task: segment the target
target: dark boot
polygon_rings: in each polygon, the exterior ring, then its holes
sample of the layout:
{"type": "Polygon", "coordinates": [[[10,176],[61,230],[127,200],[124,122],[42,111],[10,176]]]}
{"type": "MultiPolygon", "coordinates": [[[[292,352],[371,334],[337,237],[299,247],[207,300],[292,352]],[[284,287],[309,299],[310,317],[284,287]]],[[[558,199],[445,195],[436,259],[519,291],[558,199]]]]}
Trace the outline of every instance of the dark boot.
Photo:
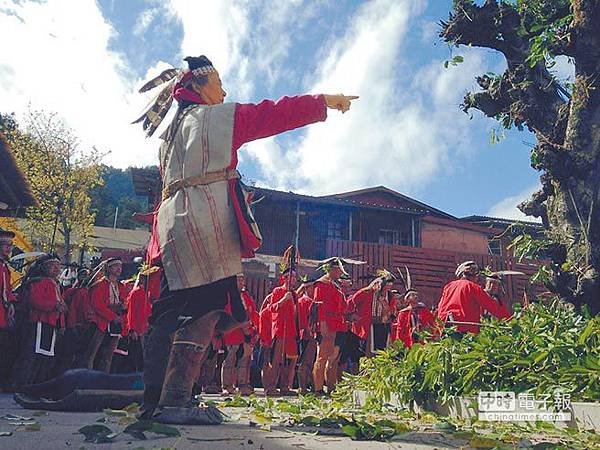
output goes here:
{"type": "Polygon", "coordinates": [[[142,407],[143,411],[142,415],[146,418],[150,419],[159,402],[161,394],[172,340],[172,336],[169,329],[158,326],[150,326],[144,342],[144,359],[145,363],[143,376],[144,382],[144,398],[142,407]]]}
{"type": "Polygon", "coordinates": [[[160,401],[160,406],[183,407],[191,400],[193,385],[199,377],[201,367],[207,353],[217,323],[222,313],[218,311],[214,311],[198,319],[176,332],[174,338],[167,368],[160,401]]]}

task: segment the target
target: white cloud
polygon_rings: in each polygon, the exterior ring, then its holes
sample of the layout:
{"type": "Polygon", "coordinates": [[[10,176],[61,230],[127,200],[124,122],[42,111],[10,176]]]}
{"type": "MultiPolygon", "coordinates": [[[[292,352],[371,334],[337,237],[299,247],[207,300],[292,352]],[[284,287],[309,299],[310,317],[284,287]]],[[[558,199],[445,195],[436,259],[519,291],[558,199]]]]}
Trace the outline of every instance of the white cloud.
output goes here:
{"type": "Polygon", "coordinates": [[[157,17],[159,13],[164,12],[161,8],[155,7],[142,11],[138,17],[135,24],[133,28],[133,34],[136,36],[141,36],[147,31],[149,27],[152,23],[157,17]]]}
{"type": "Polygon", "coordinates": [[[157,145],[154,141],[145,140],[139,126],[129,125],[144,100],[134,90],[141,82],[129,70],[122,55],[108,49],[109,40],[117,33],[102,15],[95,1],[90,0],[65,3],[58,0],[44,2],[26,1],[6,6],[0,12],[0,41],[14,43],[3,46],[0,73],[0,94],[2,111],[20,114],[31,104],[33,108],[56,111],[81,139],[83,147],[96,146],[103,151],[111,151],[104,162],[122,167],[132,164],[156,164],[157,145]]]}
{"type": "Polygon", "coordinates": [[[309,126],[298,145],[281,147],[276,140],[251,143],[248,149],[261,166],[266,184],[274,187],[323,194],[382,184],[411,193],[422,187],[441,171],[452,152],[467,151],[469,119],[457,109],[465,89],[473,85],[473,76],[482,72],[482,59],[475,51],[459,70],[444,69],[441,61],[435,61],[418,73],[413,81],[404,78],[415,61],[410,49],[402,49],[404,38],[414,20],[423,11],[424,1],[378,0],[362,5],[347,26],[347,33],[335,42],[329,50],[309,91],[313,92],[357,94],[362,97],[354,103],[350,112],[344,115],[331,110],[327,122],[309,126]]]}
{"type": "Polygon", "coordinates": [[[505,198],[490,208],[490,209],[485,215],[493,217],[510,219],[540,222],[540,219],[528,216],[522,213],[517,207],[517,205],[531,197],[534,192],[540,189],[539,184],[526,189],[518,194],[505,198]]]}

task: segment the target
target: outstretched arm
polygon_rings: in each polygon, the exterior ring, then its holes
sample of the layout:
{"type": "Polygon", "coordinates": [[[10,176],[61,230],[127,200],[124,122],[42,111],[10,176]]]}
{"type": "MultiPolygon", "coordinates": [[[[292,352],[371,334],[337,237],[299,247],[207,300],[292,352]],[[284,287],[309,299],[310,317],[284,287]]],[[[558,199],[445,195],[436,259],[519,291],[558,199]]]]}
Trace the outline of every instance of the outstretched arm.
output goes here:
{"type": "Polygon", "coordinates": [[[316,122],[323,121],[327,118],[327,108],[337,109],[344,113],[349,110],[351,101],[359,97],[354,96],[334,95],[304,95],[292,97],[283,97],[276,102],[269,100],[265,100],[258,104],[238,104],[235,113],[235,124],[233,140],[233,149],[236,150],[245,143],[258,139],[272,136],[316,122]]]}

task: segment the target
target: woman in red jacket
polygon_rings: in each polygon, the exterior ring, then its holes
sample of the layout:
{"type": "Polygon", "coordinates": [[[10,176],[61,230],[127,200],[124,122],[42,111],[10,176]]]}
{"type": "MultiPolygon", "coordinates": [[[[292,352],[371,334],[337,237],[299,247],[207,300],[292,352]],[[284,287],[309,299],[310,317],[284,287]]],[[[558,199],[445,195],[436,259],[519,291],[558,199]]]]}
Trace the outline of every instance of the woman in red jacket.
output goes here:
{"type": "Polygon", "coordinates": [[[52,371],[55,361],[55,348],[58,332],[65,328],[65,315],[67,307],[61,296],[60,289],[57,279],[60,273],[60,262],[57,256],[48,254],[41,257],[33,263],[21,287],[21,294],[29,309],[29,318],[23,348],[15,369],[15,386],[21,386],[46,381],[52,377],[52,371]]]}

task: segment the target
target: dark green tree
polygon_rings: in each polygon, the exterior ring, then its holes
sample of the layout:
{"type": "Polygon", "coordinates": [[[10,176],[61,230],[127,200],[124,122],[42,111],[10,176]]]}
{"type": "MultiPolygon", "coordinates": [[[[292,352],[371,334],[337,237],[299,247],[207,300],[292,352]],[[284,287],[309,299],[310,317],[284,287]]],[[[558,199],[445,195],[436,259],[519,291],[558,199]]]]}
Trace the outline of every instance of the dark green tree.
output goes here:
{"type": "Polygon", "coordinates": [[[498,121],[506,128],[529,129],[535,136],[538,142],[531,151],[531,166],[541,172],[542,189],[518,207],[525,213],[543,220],[551,244],[550,253],[554,263],[555,289],[562,297],[580,306],[586,303],[594,313],[600,312],[600,216],[599,201],[600,179],[600,0],[455,0],[449,20],[442,23],[441,37],[452,46],[471,46],[492,49],[505,57],[507,68],[501,75],[481,75],[476,79],[482,90],[466,95],[462,106],[465,112],[473,108],[498,121]],[[572,84],[560,83],[550,71],[558,56],[568,57],[575,67],[575,78],[572,84]]]}

